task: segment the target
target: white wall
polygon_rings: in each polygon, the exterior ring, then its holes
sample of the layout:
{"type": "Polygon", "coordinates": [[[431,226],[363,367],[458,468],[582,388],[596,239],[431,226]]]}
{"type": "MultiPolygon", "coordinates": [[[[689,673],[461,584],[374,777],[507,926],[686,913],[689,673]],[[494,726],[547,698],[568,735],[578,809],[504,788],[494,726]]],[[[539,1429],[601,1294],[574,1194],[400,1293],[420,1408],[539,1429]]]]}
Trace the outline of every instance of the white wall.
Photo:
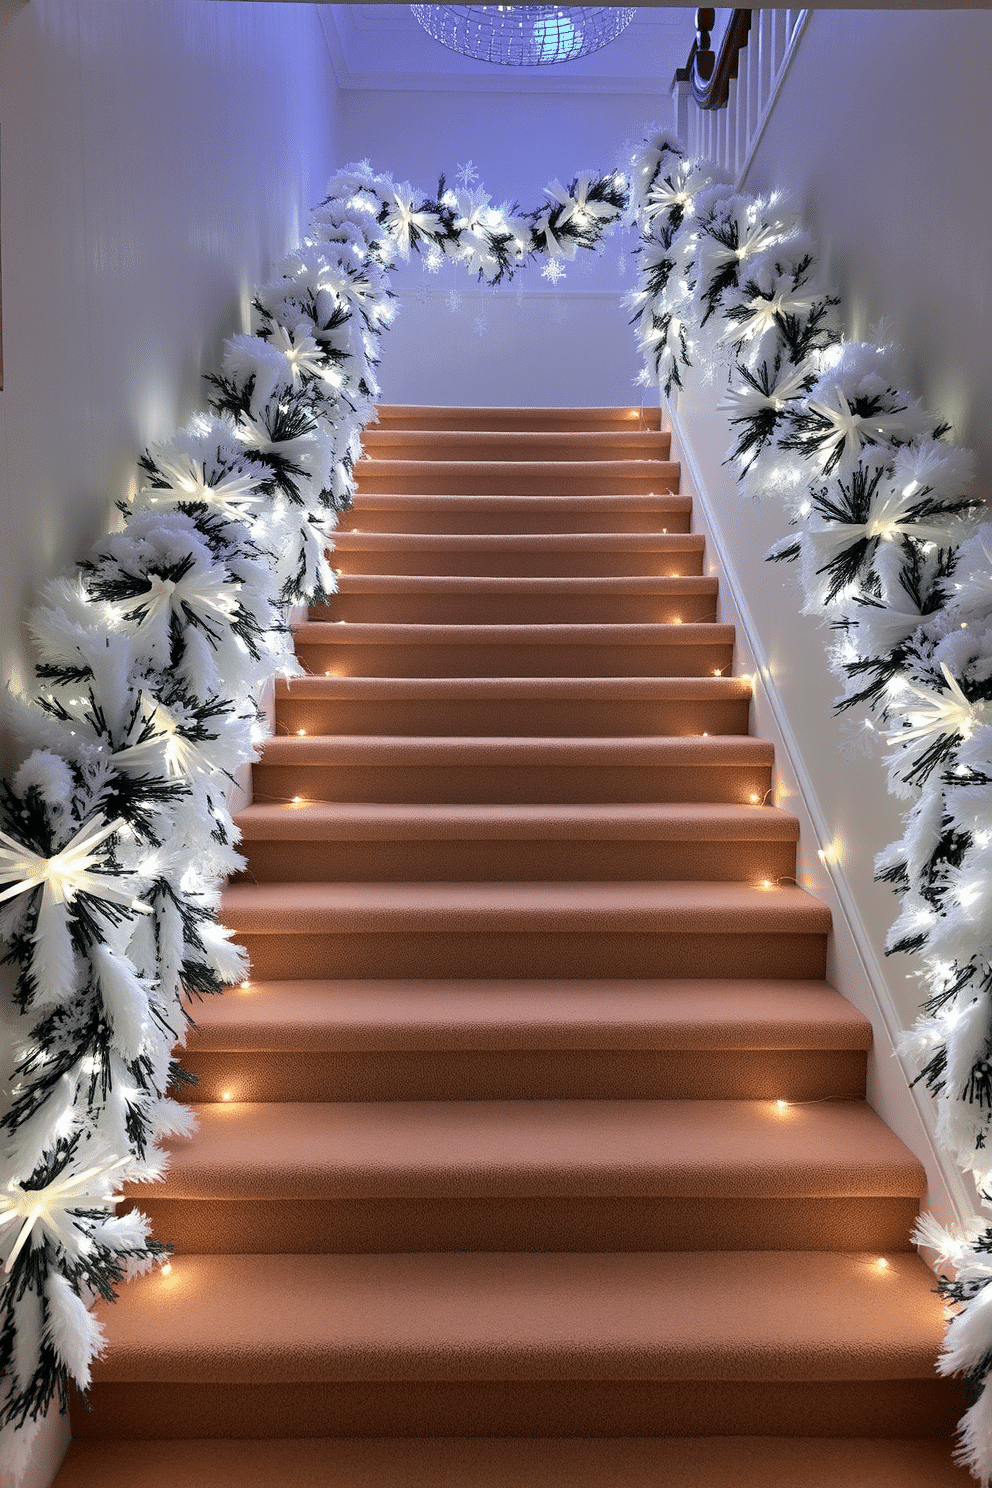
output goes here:
{"type": "MultiPolygon", "coordinates": [[[[634,240],[615,233],[600,255],[585,254],[569,265],[557,292],[541,276],[541,265],[532,261],[506,289],[482,292],[466,272],[446,262],[437,278],[426,274],[416,256],[396,273],[401,312],[387,337],[380,375],[385,402],[514,405],[622,404],[640,400],[632,385],[639,369],[628,319],[620,301],[633,267],[621,278],[619,262],[634,240]],[[448,309],[447,294],[457,289],[462,301],[456,314],[448,309]],[[476,323],[485,313],[486,329],[480,336],[476,323]],[[417,296],[424,287],[432,298],[424,304],[417,296]]],[[[342,90],[342,153],[346,159],[369,158],[375,168],[432,191],[442,170],[453,187],[459,167],[471,160],[492,200],[517,202],[527,210],[548,201],[543,188],[556,178],[566,184],[578,173],[613,168],[623,142],[640,140],[647,124],[670,120],[669,78],[659,78],[657,95],[494,93],[342,90]]]]}
{"type": "MultiPolygon", "coordinates": [[[[249,290],[298,239],[301,225],[338,162],[336,88],[317,14],[311,5],[215,3],[204,0],[0,0],[0,110],[2,190],[4,389],[0,394],[0,630],[4,677],[29,677],[22,613],[46,580],[65,572],[107,525],[145,444],[168,435],[206,400],[201,374],[215,366],[223,337],[244,326],[249,290]]],[[[67,1424],[55,1415],[43,1429],[23,1488],[45,1488],[64,1450],[67,1424]]],[[[0,998],[0,1049],[6,1043],[0,998]]]]}
{"type": "Polygon", "coordinates": [[[749,191],[785,186],[802,202],[821,247],[829,277],[843,294],[850,336],[867,338],[868,329],[884,321],[890,338],[904,346],[913,388],[954,425],[956,440],[977,450],[986,473],[992,465],[992,427],[988,415],[992,368],[992,257],[989,234],[992,193],[992,94],[988,76],[992,47],[992,10],[813,10],[744,184],[749,191]]]}
{"type": "Polygon", "coordinates": [[[202,0],[0,0],[0,98],[5,389],[0,394],[0,495],[4,521],[0,557],[0,622],[6,675],[24,675],[23,609],[46,579],[64,572],[106,525],[146,442],[167,436],[206,400],[201,374],[215,365],[223,337],[241,328],[249,289],[295,241],[337,160],[335,83],[315,10],[311,5],[214,3],[202,0]]]}
{"type": "MultiPolygon", "coordinates": [[[[991,181],[992,100],[985,75],[992,44],[992,13],[973,12],[813,11],[743,186],[754,192],[783,187],[799,200],[821,248],[826,276],[842,292],[847,336],[877,339],[876,329],[905,348],[908,385],[954,424],[956,440],[977,449],[982,490],[992,460],[992,434],[987,415],[992,368],[992,304],[989,293],[988,209],[991,181]]],[[[931,1105],[919,1088],[911,1098],[893,1078],[891,1035],[915,1020],[920,995],[910,956],[884,957],[884,940],[898,905],[887,886],[873,883],[873,857],[903,832],[899,804],[888,795],[879,756],[850,755],[843,727],[830,707],[840,688],[826,664],[830,633],[798,613],[800,602],[791,569],[763,561],[768,547],[788,529],[777,501],[745,502],[722,459],[730,441],[726,422],[713,413],[714,387],[693,383],[679,402],[679,419],[691,443],[728,563],[753,621],[755,646],[770,674],[759,683],[758,712],[774,703],[792,740],[819,841],[804,841],[804,882],[851,916],[845,991],[873,1018],[877,1033],[871,1092],[880,1111],[929,1164],[932,1207],[948,1218],[950,1199],[967,1206],[971,1189],[957,1174],[947,1172],[945,1189],[933,1164],[931,1105]],[[840,855],[830,885],[815,857],[815,847],[834,842],[840,855]]]]}

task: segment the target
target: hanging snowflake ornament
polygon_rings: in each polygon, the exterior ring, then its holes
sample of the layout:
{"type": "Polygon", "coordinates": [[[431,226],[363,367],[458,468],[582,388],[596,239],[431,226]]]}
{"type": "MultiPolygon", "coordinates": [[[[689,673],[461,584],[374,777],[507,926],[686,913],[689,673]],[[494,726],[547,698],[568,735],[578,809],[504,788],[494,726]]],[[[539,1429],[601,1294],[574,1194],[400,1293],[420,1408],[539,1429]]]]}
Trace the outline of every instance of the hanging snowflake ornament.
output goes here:
{"type": "Polygon", "coordinates": [[[547,279],[552,285],[557,285],[560,281],[566,277],[566,272],[562,264],[558,258],[552,258],[541,272],[543,278],[547,279]]]}
{"type": "Polygon", "coordinates": [[[479,180],[478,172],[475,168],[471,158],[466,164],[459,166],[456,177],[456,179],[461,187],[466,190],[479,180]]]}

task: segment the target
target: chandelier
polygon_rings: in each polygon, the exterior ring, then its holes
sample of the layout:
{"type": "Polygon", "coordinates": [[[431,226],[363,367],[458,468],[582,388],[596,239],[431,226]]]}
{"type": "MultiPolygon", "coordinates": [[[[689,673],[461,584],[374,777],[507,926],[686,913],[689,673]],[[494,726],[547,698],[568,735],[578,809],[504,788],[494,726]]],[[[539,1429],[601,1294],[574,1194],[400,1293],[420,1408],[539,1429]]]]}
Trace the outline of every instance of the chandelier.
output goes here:
{"type": "Polygon", "coordinates": [[[636,12],[633,8],[605,7],[561,7],[550,5],[494,6],[435,5],[413,4],[410,8],[419,23],[433,39],[455,52],[487,62],[512,66],[541,66],[571,61],[605,47],[622,33],[636,12]]]}

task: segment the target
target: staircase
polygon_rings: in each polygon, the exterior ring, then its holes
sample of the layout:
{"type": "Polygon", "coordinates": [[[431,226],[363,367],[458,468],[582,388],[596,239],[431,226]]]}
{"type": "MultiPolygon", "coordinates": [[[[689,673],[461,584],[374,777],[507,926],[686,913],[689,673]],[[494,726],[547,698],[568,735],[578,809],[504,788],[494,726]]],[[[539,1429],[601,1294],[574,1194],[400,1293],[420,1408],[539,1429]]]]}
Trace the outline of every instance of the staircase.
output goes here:
{"type": "Polygon", "coordinates": [[[863,1100],[869,1023],[823,980],[829,911],[794,883],[797,820],[772,804],[772,747],[748,734],[749,682],[732,676],[733,628],[715,622],[716,592],[656,415],[627,410],[387,409],[365,439],[358,499],[339,536],[340,593],[296,631],[307,677],[277,691],[277,731],[254,770],[254,803],[239,815],[250,870],[226,891],[222,916],[252,953],[253,983],[200,1007],[186,1064],[198,1074],[199,1135],[176,1145],[167,1183],[134,1196],[176,1248],[171,1270],[131,1284],[105,1319],[112,1342],[94,1377],[92,1413],[74,1409],[72,1446],[57,1488],[141,1482],[143,1488],[941,1488],[972,1481],[951,1463],[949,1437],[964,1405],[960,1385],[934,1376],[943,1309],[908,1238],[925,1184],[920,1165],[863,1100]]]}

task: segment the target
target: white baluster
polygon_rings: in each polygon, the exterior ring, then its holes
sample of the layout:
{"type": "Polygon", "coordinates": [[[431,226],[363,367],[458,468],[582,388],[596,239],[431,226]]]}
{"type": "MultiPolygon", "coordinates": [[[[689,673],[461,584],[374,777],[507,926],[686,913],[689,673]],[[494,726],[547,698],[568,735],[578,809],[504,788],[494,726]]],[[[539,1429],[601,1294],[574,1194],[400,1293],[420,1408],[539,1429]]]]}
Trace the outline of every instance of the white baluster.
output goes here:
{"type": "Polygon", "coordinates": [[[773,86],[784,60],[787,40],[786,17],[786,11],[776,10],[773,14],[773,49],[772,72],[773,86]]]}
{"type": "Polygon", "coordinates": [[[772,81],[773,25],[774,11],[763,9],[757,12],[758,32],[757,44],[759,87],[755,128],[763,113],[771,92],[772,81]]]}
{"type": "Polygon", "coordinates": [[[763,12],[755,12],[752,16],[752,27],[749,36],[749,43],[745,53],[746,70],[746,117],[745,134],[738,165],[739,170],[746,157],[756,133],[757,121],[760,116],[760,64],[758,22],[763,12]]]}

